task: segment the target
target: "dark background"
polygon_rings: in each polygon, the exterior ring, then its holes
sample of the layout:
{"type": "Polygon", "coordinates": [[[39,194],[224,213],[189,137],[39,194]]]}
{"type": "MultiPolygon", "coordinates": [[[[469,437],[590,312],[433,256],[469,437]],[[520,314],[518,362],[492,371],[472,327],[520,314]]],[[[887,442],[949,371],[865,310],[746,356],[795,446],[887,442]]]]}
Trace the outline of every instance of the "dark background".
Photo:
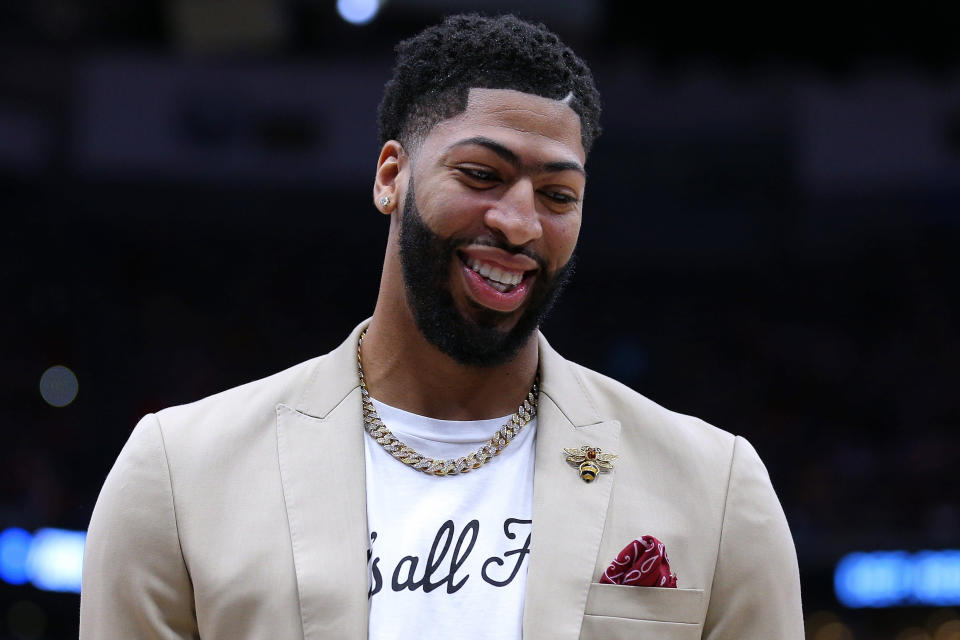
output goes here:
{"type": "MultiPolygon", "coordinates": [[[[810,639],[955,640],[943,624],[957,613],[943,609],[848,610],[836,602],[831,581],[836,560],[850,550],[951,548],[960,544],[957,362],[960,355],[955,269],[960,236],[960,22],[950,3],[916,3],[885,15],[871,2],[819,9],[794,1],[764,10],[542,0],[520,13],[554,27],[592,66],[604,97],[604,132],[591,155],[577,277],[543,331],[565,356],[620,379],[668,408],[694,415],[750,439],[766,463],[791,525],[800,561],[810,639]]],[[[506,2],[391,1],[368,26],[347,25],[331,3],[305,0],[91,0],[0,3],[0,285],[4,294],[0,471],[0,526],[85,528],[104,477],[140,415],[253,380],[329,350],[373,310],[387,223],[372,207],[371,188],[376,159],[375,112],[395,41],[457,9],[511,10],[506,2]],[[77,399],[63,409],[47,405],[37,389],[42,372],[58,363],[74,370],[80,383],[77,399]]],[[[0,638],[67,638],[76,636],[78,597],[0,584],[0,638]]]]}

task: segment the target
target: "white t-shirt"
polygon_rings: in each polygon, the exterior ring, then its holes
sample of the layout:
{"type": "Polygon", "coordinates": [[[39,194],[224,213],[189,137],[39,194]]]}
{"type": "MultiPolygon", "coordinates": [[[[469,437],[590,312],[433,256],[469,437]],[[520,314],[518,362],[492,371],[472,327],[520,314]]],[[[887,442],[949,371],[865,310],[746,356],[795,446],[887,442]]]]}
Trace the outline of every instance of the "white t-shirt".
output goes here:
{"type": "MultiPolygon", "coordinates": [[[[462,475],[437,477],[417,471],[395,459],[369,436],[365,434],[367,514],[371,544],[369,557],[370,591],[369,639],[378,640],[469,638],[479,640],[518,640],[522,634],[522,620],[531,531],[536,417],[497,456],[478,469],[462,475]]],[[[449,421],[430,419],[373,401],[381,420],[401,440],[425,456],[440,459],[458,458],[477,450],[510,418],[473,421],[449,421]]]]}

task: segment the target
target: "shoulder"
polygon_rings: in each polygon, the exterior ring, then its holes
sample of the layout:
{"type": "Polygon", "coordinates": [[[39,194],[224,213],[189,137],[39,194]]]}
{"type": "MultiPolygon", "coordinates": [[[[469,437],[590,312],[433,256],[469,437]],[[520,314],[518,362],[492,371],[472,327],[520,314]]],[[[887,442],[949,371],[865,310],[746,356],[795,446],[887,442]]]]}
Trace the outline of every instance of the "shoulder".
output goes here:
{"type": "Polygon", "coordinates": [[[191,403],[167,408],[155,413],[165,441],[178,442],[184,440],[201,441],[207,438],[240,437],[252,429],[259,429],[265,424],[272,424],[276,414],[276,407],[281,404],[293,405],[314,374],[324,355],[293,366],[270,376],[231,388],[191,403]]]}
{"type": "Polygon", "coordinates": [[[163,409],[155,417],[172,472],[205,474],[218,468],[242,469],[241,461],[248,465],[264,465],[276,455],[277,412],[281,405],[303,414],[323,418],[360,384],[356,369],[356,340],[364,325],[360,324],[335,350],[267,377],[215,394],[192,403],[163,409]]]}
{"type": "Polygon", "coordinates": [[[309,415],[323,417],[359,385],[356,361],[356,346],[358,337],[365,326],[366,321],[356,327],[346,340],[330,352],[293,366],[276,374],[221,392],[192,403],[168,408],[156,413],[164,437],[177,441],[181,439],[198,443],[211,438],[221,441],[225,438],[242,440],[252,434],[261,432],[265,425],[274,426],[279,404],[309,415]]]}
{"type": "Polygon", "coordinates": [[[729,467],[737,441],[743,441],[727,431],[712,425],[699,418],[670,410],[620,382],[576,363],[566,361],[574,377],[583,388],[584,396],[594,403],[594,409],[600,419],[621,422],[621,441],[642,443],[643,447],[670,458],[693,463],[712,462],[722,468],[729,467]]]}

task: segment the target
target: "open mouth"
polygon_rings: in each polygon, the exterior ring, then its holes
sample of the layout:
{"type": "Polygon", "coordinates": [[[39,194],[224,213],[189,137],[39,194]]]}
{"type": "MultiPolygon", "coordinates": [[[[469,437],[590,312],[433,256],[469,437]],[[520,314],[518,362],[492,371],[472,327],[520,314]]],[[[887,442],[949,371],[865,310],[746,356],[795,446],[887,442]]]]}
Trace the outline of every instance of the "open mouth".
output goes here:
{"type": "Polygon", "coordinates": [[[508,253],[496,248],[480,245],[472,245],[457,252],[467,296],[474,302],[489,309],[503,313],[513,313],[520,308],[528,296],[540,268],[537,261],[526,255],[508,253]]]}
{"type": "Polygon", "coordinates": [[[461,256],[461,258],[467,267],[482,277],[487,284],[502,293],[506,293],[514,289],[524,279],[524,272],[507,270],[485,263],[473,258],[461,256]]]}

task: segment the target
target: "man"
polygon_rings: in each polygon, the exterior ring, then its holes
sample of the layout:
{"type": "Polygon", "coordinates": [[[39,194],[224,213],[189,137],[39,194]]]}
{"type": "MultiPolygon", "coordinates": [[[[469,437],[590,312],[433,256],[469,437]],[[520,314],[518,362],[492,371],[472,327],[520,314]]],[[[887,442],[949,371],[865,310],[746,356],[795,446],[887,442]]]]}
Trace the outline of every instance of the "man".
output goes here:
{"type": "Polygon", "coordinates": [[[391,221],[375,313],[335,351],[260,381],[142,419],[105,483],[90,526],[84,569],[81,638],[621,638],[798,639],[803,637],[797,566],[789,530],[762,463],[748,443],[694,419],[669,412],[608,378],[566,361],[535,331],[568,275],[580,228],[587,152],[598,133],[599,97],[585,64],[547,30],[509,17],[455,16],[403,43],[380,109],[381,148],[373,191],[374,203],[391,221]],[[649,535],[665,543],[677,589],[600,583],[601,575],[625,545],[649,535]]]}

